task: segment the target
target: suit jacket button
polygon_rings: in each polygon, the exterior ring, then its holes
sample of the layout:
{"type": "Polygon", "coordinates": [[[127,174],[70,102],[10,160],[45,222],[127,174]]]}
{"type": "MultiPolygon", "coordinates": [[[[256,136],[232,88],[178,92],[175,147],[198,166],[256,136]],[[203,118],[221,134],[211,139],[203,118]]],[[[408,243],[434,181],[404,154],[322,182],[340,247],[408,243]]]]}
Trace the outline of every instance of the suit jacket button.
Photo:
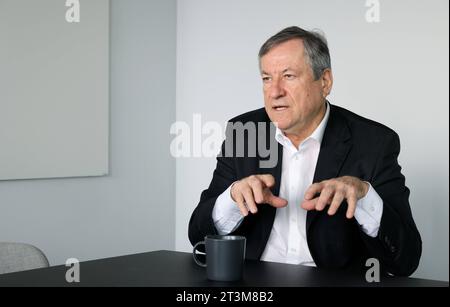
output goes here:
{"type": "Polygon", "coordinates": [[[392,253],[395,253],[396,251],[396,247],[395,246],[391,246],[390,249],[392,253]]]}

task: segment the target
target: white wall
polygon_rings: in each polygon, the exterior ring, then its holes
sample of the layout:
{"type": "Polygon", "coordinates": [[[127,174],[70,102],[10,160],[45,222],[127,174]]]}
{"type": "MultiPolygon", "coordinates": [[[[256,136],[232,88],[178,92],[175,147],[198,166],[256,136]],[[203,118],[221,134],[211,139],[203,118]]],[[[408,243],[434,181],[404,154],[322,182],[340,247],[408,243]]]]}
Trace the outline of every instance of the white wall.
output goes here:
{"type": "MultiPolygon", "coordinates": [[[[402,143],[400,161],[411,192],[411,207],[423,240],[423,255],[416,277],[448,280],[449,222],[448,113],[448,0],[412,0],[381,1],[381,23],[370,24],[365,21],[365,0],[340,1],[318,0],[312,1],[302,0],[266,1],[256,0],[190,0],[178,1],[177,38],[177,119],[192,123],[192,113],[200,113],[204,121],[217,121],[222,124],[228,119],[243,112],[260,107],[263,103],[257,65],[257,53],[260,46],[268,37],[287,26],[296,25],[310,29],[319,28],[325,32],[330,44],[335,81],[331,102],[389,126],[399,133],[402,143]]],[[[176,180],[176,249],[184,251],[192,250],[187,238],[187,225],[191,214],[199,199],[200,193],[209,184],[215,164],[214,158],[177,159],[176,180]]]]}
{"type": "MultiPolygon", "coordinates": [[[[68,258],[74,257],[83,260],[101,258],[161,249],[174,249],[174,233],[175,197],[173,190],[175,183],[175,163],[169,152],[170,139],[168,130],[175,117],[175,62],[176,0],[111,0],[110,93],[110,173],[107,177],[14,181],[0,181],[0,241],[16,241],[34,244],[44,251],[53,265],[62,264],[68,258]]],[[[62,19],[66,8],[62,2],[62,19]]]]}

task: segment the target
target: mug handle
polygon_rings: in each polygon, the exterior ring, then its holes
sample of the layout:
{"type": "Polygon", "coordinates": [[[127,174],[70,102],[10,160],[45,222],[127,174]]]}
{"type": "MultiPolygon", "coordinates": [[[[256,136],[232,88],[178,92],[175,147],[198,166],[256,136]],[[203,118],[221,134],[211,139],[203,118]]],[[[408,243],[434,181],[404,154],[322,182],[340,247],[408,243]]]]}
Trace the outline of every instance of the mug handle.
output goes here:
{"type": "Polygon", "coordinates": [[[201,262],[196,256],[197,254],[196,255],[197,247],[200,245],[205,245],[205,241],[201,241],[201,242],[196,243],[193,248],[193,258],[196,264],[202,267],[206,267],[207,266],[206,263],[201,262]]]}

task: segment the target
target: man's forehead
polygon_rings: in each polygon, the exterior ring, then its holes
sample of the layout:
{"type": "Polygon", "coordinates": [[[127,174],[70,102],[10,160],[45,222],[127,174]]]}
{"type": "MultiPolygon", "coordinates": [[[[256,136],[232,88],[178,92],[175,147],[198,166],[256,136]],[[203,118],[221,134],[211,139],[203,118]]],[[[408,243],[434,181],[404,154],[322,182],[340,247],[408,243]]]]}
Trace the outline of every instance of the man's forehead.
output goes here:
{"type": "Polygon", "coordinates": [[[262,58],[260,68],[262,74],[284,73],[284,72],[301,70],[304,64],[304,60],[301,55],[297,53],[298,54],[275,57],[262,58]]]}
{"type": "Polygon", "coordinates": [[[266,57],[287,56],[292,55],[303,54],[304,48],[303,40],[299,39],[292,39],[287,41],[286,41],[272,47],[263,58],[266,57]]]}
{"type": "Polygon", "coordinates": [[[278,72],[282,72],[289,69],[291,70],[300,68],[297,66],[301,66],[304,59],[303,44],[302,40],[298,39],[294,39],[282,43],[274,47],[266,54],[262,57],[260,62],[261,66],[261,72],[267,72],[275,70],[278,72]]]}

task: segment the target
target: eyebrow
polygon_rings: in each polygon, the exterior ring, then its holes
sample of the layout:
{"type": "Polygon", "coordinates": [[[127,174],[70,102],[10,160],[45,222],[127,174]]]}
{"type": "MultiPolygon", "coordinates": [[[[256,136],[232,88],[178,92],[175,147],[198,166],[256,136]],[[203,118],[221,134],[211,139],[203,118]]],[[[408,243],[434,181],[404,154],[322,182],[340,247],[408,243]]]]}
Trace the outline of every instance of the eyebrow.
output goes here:
{"type": "MultiPolygon", "coordinates": [[[[295,71],[294,69],[287,67],[289,68],[284,69],[282,72],[282,73],[286,73],[288,71],[295,71]]],[[[264,75],[270,75],[270,74],[264,71],[262,71],[261,74],[264,75]]]]}

